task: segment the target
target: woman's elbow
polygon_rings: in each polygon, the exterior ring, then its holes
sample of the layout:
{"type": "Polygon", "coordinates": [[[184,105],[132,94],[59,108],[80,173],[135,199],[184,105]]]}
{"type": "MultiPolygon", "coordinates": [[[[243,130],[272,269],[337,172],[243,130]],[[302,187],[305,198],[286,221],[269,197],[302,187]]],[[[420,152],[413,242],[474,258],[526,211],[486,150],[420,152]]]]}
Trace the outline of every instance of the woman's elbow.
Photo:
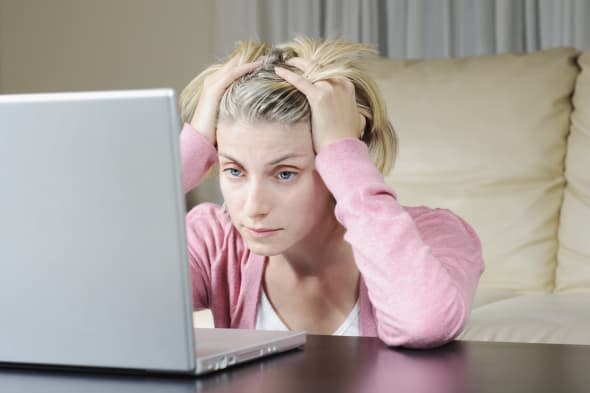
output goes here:
{"type": "Polygon", "coordinates": [[[383,323],[378,323],[377,326],[378,337],[388,346],[395,346],[418,349],[427,349],[441,346],[455,339],[461,332],[467,319],[465,314],[461,308],[459,308],[449,314],[431,315],[424,315],[406,322],[403,327],[395,329],[383,323]]]}

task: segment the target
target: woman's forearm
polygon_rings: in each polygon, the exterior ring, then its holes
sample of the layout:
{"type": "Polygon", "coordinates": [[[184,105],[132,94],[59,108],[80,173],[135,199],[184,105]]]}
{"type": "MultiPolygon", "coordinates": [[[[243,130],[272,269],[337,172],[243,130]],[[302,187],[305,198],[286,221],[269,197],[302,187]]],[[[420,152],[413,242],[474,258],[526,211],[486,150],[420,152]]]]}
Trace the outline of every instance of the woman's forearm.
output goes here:
{"type": "Polygon", "coordinates": [[[316,160],[317,169],[337,201],[336,216],[346,229],[345,238],[352,246],[356,262],[366,284],[370,301],[374,308],[379,337],[388,344],[416,347],[427,347],[439,345],[455,337],[461,330],[470,312],[476,286],[483,269],[479,239],[469,225],[448,210],[421,208],[404,208],[397,201],[394,193],[385,183],[383,177],[370,160],[366,146],[355,140],[338,142],[320,154],[316,160]]]}

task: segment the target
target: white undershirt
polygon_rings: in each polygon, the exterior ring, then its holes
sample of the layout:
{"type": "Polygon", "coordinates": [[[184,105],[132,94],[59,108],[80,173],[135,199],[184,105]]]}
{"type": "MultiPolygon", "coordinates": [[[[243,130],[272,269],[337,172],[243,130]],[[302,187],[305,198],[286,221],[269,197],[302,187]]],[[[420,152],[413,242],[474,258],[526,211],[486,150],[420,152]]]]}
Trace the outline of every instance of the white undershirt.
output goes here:
{"type": "MultiPolygon", "coordinates": [[[[278,316],[263,290],[262,290],[257,309],[256,322],[256,330],[262,330],[288,331],[288,328],[278,316]]],[[[339,336],[360,336],[359,311],[358,299],[353,308],[345,320],[337,330],[332,334],[339,336]]]]}

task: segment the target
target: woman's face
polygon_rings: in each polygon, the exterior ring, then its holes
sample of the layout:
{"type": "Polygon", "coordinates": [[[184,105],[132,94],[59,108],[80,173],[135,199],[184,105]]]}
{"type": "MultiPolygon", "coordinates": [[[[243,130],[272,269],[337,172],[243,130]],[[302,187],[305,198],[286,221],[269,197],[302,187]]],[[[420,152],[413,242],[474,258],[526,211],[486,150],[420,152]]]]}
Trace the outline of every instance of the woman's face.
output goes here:
{"type": "Polygon", "coordinates": [[[256,254],[270,256],[279,254],[305,241],[314,229],[323,222],[332,222],[325,219],[333,214],[333,205],[330,194],[315,168],[315,154],[313,150],[309,123],[302,123],[288,126],[263,122],[252,124],[225,121],[218,124],[217,133],[217,141],[220,169],[220,187],[228,211],[234,225],[241,234],[248,247],[256,254]]]}

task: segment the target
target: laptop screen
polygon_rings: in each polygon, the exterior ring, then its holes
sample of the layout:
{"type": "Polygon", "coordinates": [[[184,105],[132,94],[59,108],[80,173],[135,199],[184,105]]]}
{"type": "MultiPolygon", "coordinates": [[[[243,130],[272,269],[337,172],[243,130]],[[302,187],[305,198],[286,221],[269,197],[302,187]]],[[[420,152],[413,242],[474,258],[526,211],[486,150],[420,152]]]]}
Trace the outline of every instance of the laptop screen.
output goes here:
{"type": "Polygon", "coordinates": [[[0,199],[0,311],[2,318],[0,341],[0,362],[14,362],[183,371],[194,368],[190,296],[184,223],[185,212],[178,142],[179,127],[174,92],[170,90],[143,90],[137,91],[69,93],[0,96],[0,177],[3,183],[0,199]]]}

